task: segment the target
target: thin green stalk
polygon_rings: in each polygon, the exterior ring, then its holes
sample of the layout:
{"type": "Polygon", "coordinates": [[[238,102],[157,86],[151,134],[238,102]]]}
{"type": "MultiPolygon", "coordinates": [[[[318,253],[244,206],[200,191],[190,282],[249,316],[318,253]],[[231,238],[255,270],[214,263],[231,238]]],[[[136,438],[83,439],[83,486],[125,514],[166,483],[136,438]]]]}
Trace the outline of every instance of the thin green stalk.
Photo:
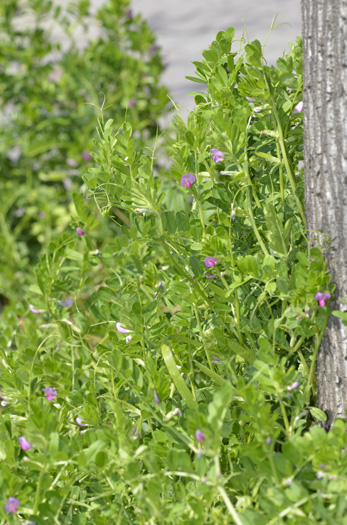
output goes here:
{"type": "Polygon", "coordinates": [[[167,244],[165,240],[162,240],[162,244],[165,251],[168,257],[175,268],[179,274],[183,277],[188,278],[194,288],[202,298],[207,306],[211,309],[212,306],[211,302],[206,295],[199,285],[199,284],[195,282],[191,279],[189,275],[187,275],[177,263],[170,252],[169,246],[167,244]]]}
{"type": "Polygon", "coordinates": [[[273,457],[271,451],[268,454],[268,456],[270,464],[271,469],[275,479],[276,484],[279,484],[279,481],[277,471],[274,462],[273,457]]]}
{"type": "Polygon", "coordinates": [[[298,354],[300,358],[302,364],[304,368],[306,376],[308,379],[310,372],[310,370],[306,360],[301,350],[298,350],[298,354]]]}
{"type": "Polygon", "coordinates": [[[38,482],[36,490],[34,503],[33,510],[33,511],[34,516],[37,512],[39,503],[41,500],[41,490],[44,477],[45,473],[45,468],[42,468],[41,472],[40,473],[38,482]]]}
{"type": "Polygon", "coordinates": [[[281,163],[279,167],[280,185],[280,187],[281,201],[283,205],[285,201],[284,189],[283,176],[283,169],[281,160],[281,156],[280,147],[278,141],[276,141],[277,156],[281,163]]]}
{"type": "Polygon", "coordinates": [[[278,112],[276,103],[273,97],[272,90],[267,76],[264,72],[264,78],[267,85],[269,91],[272,110],[277,126],[277,132],[278,130],[280,148],[282,153],[283,161],[285,166],[292,190],[298,206],[299,212],[301,216],[304,227],[306,224],[305,214],[303,205],[296,193],[296,182],[293,168],[288,153],[285,142],[282,126],[278,112]]]}
{"type": "Polygon", "coordinates": [[[209,353],[206,347],[204,340],[204,336],[200,320],[200,318],[197,306],[194,303],[194,310],[197,322],[200,335],[201,339],[205,352],[208,363],[210,369],[213,370],[212,364],[210,358],[209,353]]]}
{"type": "MultiPolygon", "coordinates": [[[[235,299],[235,311],[237,326],[237,335],[239,339],[241,344],[243,344],[243,339],[242,334],[239,329],[240,321],[240,307],[238,295],[238,289],[235,289],[235,295],[234,293],[235,299]]],[[[227,291],[229,290],[229,286],[225,279],[221,274],[221,273],[217,267],[215,269],[221,280],[224,286],[227,291]]]]}
{"type": "Polygon", "coordinates": [[[228,510],[236,525],[243,525],[243,523],[238,515],[225,490],[223,486],[218,485],[218,490],[223,499],[226,506],[228,510]]]}
{"type": "Polygon", "coordinates": [[[196,202],[198,202],[199,213],[201,224],[202,225],[203,233],[202,237],[204,238],[205,236],[205,225],[204,220],[202,207],[200,199],[196,202]]]}
{"type": "Polygon", "coordinates": [[[253,213],[249,187],[247,187],[246,190],[247,200],[247,204],[249,216],[249,219],[256,237],[262,250],[265,255],[269,255],[269,253],[265,246],[258,229],[256,225],[253,213]]]}
{"type": "Polygon", "coordinates": [[[290,431],[290,427],[288,418],[286,412],[285,407],[282,401],[283,400],[279,400],[280,405],[283,418],[285,427],[288,434],[290,431]]]}
{"type": "Polygon", "coordinates": [[[245,160],[244,161],[244,165],[247,181],[249,185],[250,187],[251,185],[253,197],[256,203],[257,207],[261,207],[261,204],[257,195],[254,185],[252,181],[249,173],[248,160],[247,145],[244,149],[245,160]]]}

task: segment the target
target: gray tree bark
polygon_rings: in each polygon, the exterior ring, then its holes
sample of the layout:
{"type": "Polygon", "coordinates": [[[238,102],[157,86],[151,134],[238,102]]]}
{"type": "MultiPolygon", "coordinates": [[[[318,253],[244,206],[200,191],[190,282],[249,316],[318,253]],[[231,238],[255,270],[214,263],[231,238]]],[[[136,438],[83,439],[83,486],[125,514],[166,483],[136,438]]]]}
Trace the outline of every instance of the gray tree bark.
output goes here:
{"type": "MultiPolygon", "coordinates": [[[[326,253],[329,271],[336,286],[335,298],[331,308],[347,311],[347,306],[340,301],[347,299],[347,0],[302,0],[304,84],[304,147],[305,169],[305,199],[307,226],[311,243],[315,243],[315,234],[322,238],[321,232],[332,242],[326,253]]],[[[347,328],[339,319],[331,315],[318,353],[317,370],[318,407],[325,411],[328,417],[326,429],[330,428],[333,421],[336,417],[346,418],[347,404],[347,328]]]]}

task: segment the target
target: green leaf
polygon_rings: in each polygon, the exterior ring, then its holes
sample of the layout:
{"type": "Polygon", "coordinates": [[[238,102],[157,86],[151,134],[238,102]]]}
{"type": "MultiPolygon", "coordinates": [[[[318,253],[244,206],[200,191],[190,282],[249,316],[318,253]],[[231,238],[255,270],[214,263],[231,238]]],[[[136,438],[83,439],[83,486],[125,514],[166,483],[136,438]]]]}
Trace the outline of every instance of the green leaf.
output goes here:
{"type": "Polygon", "coordinates": [[[255,356],[254,352],[250,349],[243,346],[236,341],[231,339],[227,339],[226,341],[226,345],[232,350],[232,352],[239,356],[243,358],[246,362],[251,363],[255,360],[255,356]]]}
{"type": "Polygon", "coordinates": [[[282,255],[287,255],[287,250],[284,239],[282,227],[279,220],[279,217],[274,206],[269,203],[265,209],[265,215],[266,223],[268,230],[268,237],[271,249],[282,255]]]}
{"type": "Polygon", "coordinates": [[[165,364],[167,368],[172,380],[181,396],[184,400],[189,408],[196,409],[198,408],[198,404],[195,400],[179,372],[175,361],[172,353],[170,349],[167,345],[162,345],[161,349],[165,364]]]}
{"type": "Polygon", "coordinates": [[[327,416],[324,411],[316,407],[309,407],[310,412],[313,417],[319,421],[324,422],[327,420],[327,416]]]}
{"type": "Polygon", "coordinates": [[[201,79],[196,77],[186,76],[185,78],[191,81],[206,85],[206,80],[201,79]]]}
{"type": "Polygon", "coordinates": [[[253,152],[259,157],[263,158],[271,162],[271,163],[275,163],[279,164],[282,162],[277,158],[275,157],[270,154],[264,152],[258,151],[253,152]]]}
{"type": "Polygon", "coordinates": [[[77,213],[80,219],[84,222],[88,219],[89,211],[85,203],[82,195],[81,194],[73,193],[73,199],[76,210],[77,213]]]}
{"type": "Polygon", "coordinates": [[[198,368],[208,376],[216,383],[222,386],[223,385],[225,384],[225,380],[219,375],[214,371],[207,367],[201,363],[195,360],[193,360],[193,361],[198,368]]]}

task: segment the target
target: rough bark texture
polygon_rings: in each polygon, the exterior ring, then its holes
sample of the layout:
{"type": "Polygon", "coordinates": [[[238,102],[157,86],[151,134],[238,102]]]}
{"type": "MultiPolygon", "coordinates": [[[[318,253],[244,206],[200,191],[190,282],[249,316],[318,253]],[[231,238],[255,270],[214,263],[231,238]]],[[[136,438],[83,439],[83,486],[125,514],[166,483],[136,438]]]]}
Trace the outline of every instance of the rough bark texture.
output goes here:
{"type": "MultiPolygon", "coordinates": [[[[305,174],[305,198],[307,227],[310,232],[310,241],[314,244],[315,233],[322,232],[332,243],[326,253],[329,269],[332,275],[332,280],[336,285],[336,296],[331,308],[347,311],[347,306],[340,301],[347,299],[347,0],[302,0],[304,81],[304,138],[305,174]]],[[[347,328],[337,317],[331,316],[318,354],[317,367],[318,406],[328,414],[326,429],[330,428],[335,417],[346,418],[347,404],[347,328]]]]}

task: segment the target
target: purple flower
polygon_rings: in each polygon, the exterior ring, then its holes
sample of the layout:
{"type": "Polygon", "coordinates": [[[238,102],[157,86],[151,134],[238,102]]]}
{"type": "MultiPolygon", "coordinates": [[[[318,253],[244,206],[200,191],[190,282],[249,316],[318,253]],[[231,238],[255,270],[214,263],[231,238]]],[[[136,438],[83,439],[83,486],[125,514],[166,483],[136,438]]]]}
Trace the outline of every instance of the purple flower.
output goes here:
{"type": "Polygon", "coordinates": [[[125,340],[127,345],[128,345],[130,341],[132,338],[132,336],[130,335],[128,335],[125,340]]]}
{"type": "Polygon", "coordinates": [[[159,397],[156,392],[155,390],[154,392],[154,399],[157,404],[159,404],[161,402],[159,397]]]}
{"type": "Polygon", "coordinates": [[[133,17],[133,14],[131,9],[127,9],[125,13],[126,18],[130,19],[131,18],[133,17]]]}
{"type": "Polygon", "coordinates": [[[297,381],[294,382],[286,388],[290,391],[297,389],[300,385],[301,384],[297,381]]]}
{"type": "Polygon", "coordinates": [[[47,388],[42,388],[42,391],[47,394],[46,395],[47,400],[51,401],[55,400],[55,399],[57,395],[57,391],[50,387],[45,387],[47,388]]]}
{"type": "Polygon", "coordinates": [[[157,50],[158,52],[158,46],[154,44],[155,45],[152,45],[150,49],[150,53],[153,55],[156,54],[157,50]]]}
{"type": "Polygon", "coordinates": [[[212,153],[212,157],[215,163],[217,163],[223,160],[224,160],[225,154],[225,153],[216,149],[217,148],[213,148],[209,151],[212,153]]]}
{"type": "Polygon", "coordinates": [[[43,211],[42,210],[39,214],[40,218],[46,218],[46,213],[43,211]]]}
{"type": "Polygon", "coordinates": [[[83,160],[87,161],[87,162],[92,160],[92,157],[90,153],[85,151],[85,152],[82,153],[82,156],[83,160]]]}
{"type": "Polygon", "coordinates": [[[213,267],[217,264],[218,260],[217,258],[210,256],[209,256],[205,258],[204,262],[205,266],[209,268],[213,267]]]}
{"type": "Polygon", "coordinates": [[[204,271],[204,274],[207,279],[211,279],[216,277],[215,276],[214,274],[208,274],[208,271],[204,271]]]}
{"type": "Polygon", "coordinates": [[[137,104],[136,103],[135,99],[130,99],[129,102],[129,107],[133,107],[137,104]]]}
{"type": "Polygon", "coordinates": [[[299,113],[303,111],[303,101],[300,101],[295,107],[293,110],[293,113],[299,113]]]}
{"type": "Polygon", "coordinates": [[[214,364],[219,364],[220,362],[220,358],[216,356],[213,356],[213,360],[211,362],[214,364]]]}
{"type": "Polygon", "coordinates": [[[129,333],[132,331],[127,329],[126,329],[122,327],[120,322],[118,322],[117,321],[116,326],[117,331],[123,334],[129,333]]]}
{"type": "Polygon", "coordinates": [[[326,466],[322,463],[320,461],[319,465],[321,469],[325,470],[326,468],[326,466]]]}
{"type": "Polygon", "coordinates": [[[189,188],[193,185],[192,184],[196,182],[196,178],[193,174],[189,173],[183,175],[180,183],[182,187],[186,187],[189,188]]]}
{"type": "Polygon", "coordinates": [[[158,284],[158,289],[160,287],[164,287],[165,289],[166,285],[165,281],[160,281],[158,284]]]}
{"type": "Polygon", "coordinates": [[[20,502],[17,498],[11,497],[10,497],[6,503],[5,508],[6,513],[16,513],[18,508],[19,507],[21,503],[20,502]]]}
{"type": "Polygon", "coordinates": [[[78,227],[76,229],[76,233],[80,236],[84,236],[85,233],[84,230],[78,227]]]}
{"type": "Polygon", "coordinates": [[[205,437],[202,431],[198,429],[197,429],[195,434],[196,436],[196,438],[198,442],[202,442],[205,441],[205,437]]]}
{"type": "Polygon", "coordinates": [[[25,437],[21,436],[20,438],[19,436],[19,443],[22,449],[23,450],[25,451],[33,448],[31,444],[27,441],[25,437]]]}
{"type": "Polygon", "coordinates": [[[321,307],[324,307],[326,304],[326,300],[328,300],[332,297],[331,296],[329,293],[325,293],[319,292],[315,294],[315,298],[318,302],[321,307]]]}
{"type": "Polygon", "coordinates": [[[68,307],[72,305],[74,301],[72,300],[74,299],[65,299],[67,300],[62,300],[59,302],[61,307],[68,307]]]}
{"type": "Polygon", "coordinates": [[[66,164],[71,167],[76,167],[77,165],[76,161],[73,159],[70,158],[66,160],[66,164]]]}
{"type": "Polygon", "coordinates": [[[87,424],[83,424],[81,418],[77,417],[76,418],[75,420],[77,424],[81,427],[89,426],[87,424]]]}
{"type": "Polygon", "coordinates": [[[254,99],[250,97],[246,96],[246,100],[247,98],[248,102],[253,103],[257,102],[254,100],[256,99],[254,99]]]}
{"type": "Polygon", "coordinates": [[[269,437],[266,439],[266,443],[269,445],[271,445],[272,441],[271,437],[269,437]]]}
{"type": "Polygon", "coordinates": [[[324,473],[322,471],[318,471],[316,474],[316,478],[319,480],[323,478],[324,477],[324,473]]]}
{"type": "Polygon", "coordinates": [[[44,310],[39,309],[35,308],[32,304],[29,304],[29,308],[31,312],[35,314],[39,314],[44,312],[44,310]]]}

